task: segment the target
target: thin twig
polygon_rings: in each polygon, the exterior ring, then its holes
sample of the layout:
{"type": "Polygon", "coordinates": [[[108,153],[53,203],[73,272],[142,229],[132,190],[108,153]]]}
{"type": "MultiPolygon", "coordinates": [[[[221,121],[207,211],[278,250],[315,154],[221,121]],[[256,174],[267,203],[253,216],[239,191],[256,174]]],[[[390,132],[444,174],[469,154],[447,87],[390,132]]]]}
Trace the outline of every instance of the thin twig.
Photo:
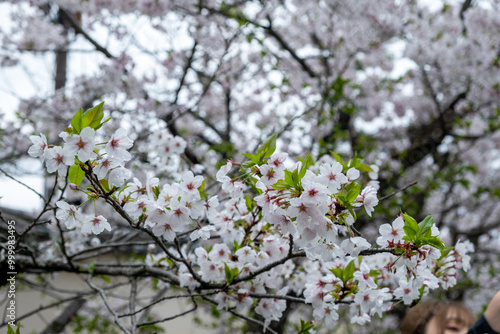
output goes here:
{"type": "Polygon", "coordinates": [[[379,199],[379,201],[382,201],[387,199],[395,195],[396,194],[405,190],[412,186],[417,184],[419,182],[415,181],[402,188],[397,190],[392,193],[385,196],[379,199]]]}
{"type": "Polygon", "coordinates": [[[198,297],[209,296],[217,293],[220,291],[215,291],[210,293],[202,294],[194,294],[178,295],[162,297],[139,309],[133,312],[128,313],[119,315],[119,318],[131,316],[140,313],[149,308],[163,301],[168,300],[182,298],[189,298],[198,297]]]}
{"type": "Polygon", "coordinates": [[[106,295],[103,290],[92,283],[91,280],[92,276],[90,274],[86,281],[89,286],[94,290],[98,292],[105,305],[108,310],[113,316],[116,324],[123,332],[129,334],[133,334],[125,328],[123,326],[120,322],[118,316],[118,315],[111,307],[108,300],[106,295]]]}
{"type": "Polygon", "coordinates": [[[151,325],[167,321],[175,319],[183,316],[192,312],[196,311],[198,306],[193,297],[192,300],[194,304],[193,308],[173,316],[164,318],[160,320],[153,321],[147,322],[142,323],[137,325],[138,327],[142,327],[147,325],[151,325]]]}
{"type": "MultiPolygon", "coordinates": [[[[265,324],[264,323],[260,321],[241,314],[234,311],[230,309],[225,310],[237,317],[242,319],[248,322],[254,323],[262,327],[263,328],[263,333],[265,333],[268,331],[274,334],[278,334],[277,332],[268,327],[266,328],[265,324]],[[265,327],[266,330],[264,330],[265,327]]],[[[219,305],[218,303],[206,297],[201,297],[205,300],[217,306],[219,305]]]]}
{"type": "Polygon", "coordinates": [[[21,185],[33,192],[41,198],[42,200],[47,201],[47,200],[44,196],[34,189],[26,184],[18,180],[7,172],[1,168],[0,167],[0,172],[2,172],[7,177],[11,179],[21,185]]]}

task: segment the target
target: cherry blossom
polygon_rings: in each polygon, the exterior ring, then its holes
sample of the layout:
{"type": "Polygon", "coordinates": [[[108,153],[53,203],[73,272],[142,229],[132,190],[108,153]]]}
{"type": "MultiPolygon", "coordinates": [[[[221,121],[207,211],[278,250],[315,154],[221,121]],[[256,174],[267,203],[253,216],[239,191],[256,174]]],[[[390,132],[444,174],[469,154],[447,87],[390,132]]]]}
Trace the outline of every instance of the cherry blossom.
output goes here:
{"type": "Polygon", "coordinates": [[[92,233],[97,235],[104,231],[104,230],[111,231],[111,226],[108,222],[106,218],[101,215],[97,216],[88,216],[84,218],[81,230],[82,233],[88,234],[92,233]]]}
{"type": "Polygon", "coordinates": [[[66,176],[68,166],[72,164],[73,161],[70,160],[68,156],[64,155],[63,148],[61,147],[55,147],[51,148],[47,148],[44,153],[45,157],[45,162],[47,169],[47,173],[52,173],[57,170],[58,174],[63,177],[66,176]]]}
{"type": "Polygon", "coordinates": [[[368,186],[363,189],[361,193],[356,200],[356,201],[361,203],[364,207],[368,215],[371,217],[372,212],[374,211],[374,207],[378,204],[379,200],[377,198],[377,193],[376,189],[372,186],[368,186]]]}
{"type": "Polygon", "coordinates": [[[380,226],[379,231],[381,236],[377,238],[377,244],[383,247],[389,247],[389,242],[396,243],[400,242],[405,235],[403,228],[404,226],[404,222],[403,217],[400,216],[394,220],[392,224],[384,224],[380,226]]]}
{"type": "Polygon", "coordinates": [[[63,153],[71,159],[77,156],[80,161],[85,162],[92,159],[95,159],[96,155],[93,151],[95,147],[95,130],[89,127],[85,127],[79,134],[75,134],[69,135],[64,139],[66,143],[63,148],[63,153]]]}
{"type": "Polygon", "coordinates": [[[118,166],[110,171],[108,179],[109,180],[109,184],[114,186],[121,187],[126,181],[128,179],[132,176],[132,173],[127,169],[121,166],[118,166]]]}
{"type": "Polygon", "coordinates": [[[211,231],[215,231],[215,227],[213,226],[205,226],[192,232],[190,235],[191,240],[194,241],[201,238],[202,240],[206,240],[210,238],[211,231]]]}
{"type": "Polygon", "coordinates": [[[40,136],[30,136],[30,139],[33,144],[28,150],[28,154],[33,157],[41,157],[43,163],[44,155],[45,151],[48,145],[47,144],[47,140],[44,134],[40,134],[40,136]]]}
{"type": "Polygon", "coordinates": [[[84,218],[81,212],[79,212],[77,208],[73,205],[69,205],[69,204],[63,201],[59,201],[55,203],[59,209],[57,210],[56,217],[64,222],[67,228],[71,229],[77,226],[83,222],[84,218]]]}
{"type": "Polygon", "coordinates": [[[110,157],[105,157],[99,160],[98,159],[98,164],[95,168],[94,166],[94,171],[99,179],[101,179],[105,178],[108,172],[113,169],[121,165],[121,160],[110,157]]]}
{"type": "Polygon", "coordinates": [[[114,134],[111,138],[106,145],[106,151],[110,157],[113,157],[122,161],[129,161],[132,157],[130,153],[127,150],[131,148],[134,142],[127,136],[127,130],[120,128],[114,134]]]}
{"type": "Polygon", "coordinates": [[[327,185],[328,189],[332,192],[336,192],[340,189],[341,185],[347,183],[348,181],[347,177],[342,173],[342,165],[336,161],[331,164],[328,163],[320,165],[319,169],[320,173],[320,179],[321,179],[320,183],[327,185]]]}
{"type": "Polygon", "coordinates": [[[189,171],[182,175],[182,180],[180,184],[181,186],[182,191],[183,191],[193,196],[199,197],[199,193],[198,188],[201,186],[203,181],[203,177],[199,175],[198,176],[194,176],[193,172],[189,171]]]}

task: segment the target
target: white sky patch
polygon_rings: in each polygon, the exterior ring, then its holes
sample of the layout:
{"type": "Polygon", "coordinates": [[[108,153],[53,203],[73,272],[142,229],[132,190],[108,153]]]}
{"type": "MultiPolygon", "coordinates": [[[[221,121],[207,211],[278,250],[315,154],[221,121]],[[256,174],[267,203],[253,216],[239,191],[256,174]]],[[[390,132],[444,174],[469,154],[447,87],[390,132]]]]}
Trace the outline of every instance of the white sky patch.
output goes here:
{"type": "MultiPolygon", "coordinates": [[[[5,207],[30,212],[41,208],[42,204],[42,199],[35,193],[31,190],[23,186],[11,179],[6,177],[0,177],[0,207],[5,207]]],[[[21,182],[28,185],[35,190],[42,194],[44,190],[44,180],[38,176],[35,175],[31,176],[16,177],[21,182]]]]}

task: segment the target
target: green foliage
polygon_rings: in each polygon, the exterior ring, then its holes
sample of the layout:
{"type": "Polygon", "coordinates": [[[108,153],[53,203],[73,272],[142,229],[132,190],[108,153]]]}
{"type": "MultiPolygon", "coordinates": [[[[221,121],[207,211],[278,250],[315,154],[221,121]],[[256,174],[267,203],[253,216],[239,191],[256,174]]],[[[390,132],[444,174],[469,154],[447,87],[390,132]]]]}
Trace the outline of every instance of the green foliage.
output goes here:
{"type": "Polygon", "coordinates": [[[111,117],[103,121],[102,120],[104,116],[103,108],[104,102],[102,102],[95,107],[88,109],[84,114],[81,108],[80,108],[71,121],[71,128],[67,129],[68,133],[73,134],[80,134],[81,130],[86,127],[89,127],[95,130],[98,130],[105,123],[109,121],[111,117]]]}
{"type": "Polygon", "coordinates": [[[98,315],[92,317],[88,317],[77,314],[74,319],[70,324],[73,328],[73,333],[84,333],[113,334],[117,334],[119,333],[113,323],[106,320],[102,317],[98,315]]]}
{"type": "Polygon", "coordinates": [[[333,268],[329,270],[344,283],[344,286],[346,286],[348,282],[354,278],[355,266],[354,261],[356,260],[352,260],[343,268],[333,268]]]}
{"type": "Polygon", "coordinates": [[[80,166],[75,164],[70,167],[68,173],[69,181],[77,186],[79,186],[82,182],[85,176],[85,173],[80,166]]]}
{"type": "Polygon", "coordinates": [[[312,331],[314,327],[311,321],[304,322],[304,320],[300,319],[301,323],[300,326],[296,326],[297,332],[297,334],[311,334],[311,329],[312,331]]]}
{"type": "Polygon", "coordinates": [[[225,274],[227,282],[227,285],[230,285],[233,281],[239,274],[238,268],[237,267],[230,269],[226,263],[224,261],[224,266],[225,274]]]}
{"type": "Polygon", "coordinates": [[[89,265],[88,270],[89,274],[93,275],[95,271],[95,268],[96,262],[94,261],[89,265]]]}
{"type": "MultiPolygon", "coordinates": [[[[198,189],[199,192],[202,199],[206,198],[210,196],[210,194],[205,192],[205,185],[206,187],[205,179],[203,179],[202,183],[198,189]]],[[[159,194],[158,195],[159,197],[159,194]]]]}
{"type": "Polygon", "coordinates": [[[406,235],[403,240],[414,243],[415,247],[420,247],[424,245],[429,245],[438,249],[442,250],[446,248],[442,240],[441,241],[438,237],[432,236],[432,226],[434,225],[433,216],[428,216],[423,220],[419,224],[415,219],[409,215],[403,212],[404,222],[404,226],[403,228],[406,235]]]}
{"type": "MultiPolygon", "coordinates": [[[[142,326],[141,325],[139,334],[153,334],[164,333],[165,331],[163,328],[154,324],[150,324],[148,325],[142,326]]],[[[146,318],[146,322],[150,322],[154,320],[152,319],[154,318],[148,317],[146,318]]]]}
{"type": "Polygon", "coordinates": [[[15,333],[14,331],[10,325],[8,323],[7,328],[7,334],[21,334],[20,331],[21,324],[22,323],[18,322],[17,327],[15,333]]]}
{"type": "Polygon", "coordinates": [[[246,169],[256,165],[261,165],[265,163],[264,159],[268,158],[275,152],[276,148],[276,143],[277,135],[275,134],[268,139],[260,146],[255,154],[243,153],[244,156],[251,160],[243,163],[240,170],[246,169]]]}

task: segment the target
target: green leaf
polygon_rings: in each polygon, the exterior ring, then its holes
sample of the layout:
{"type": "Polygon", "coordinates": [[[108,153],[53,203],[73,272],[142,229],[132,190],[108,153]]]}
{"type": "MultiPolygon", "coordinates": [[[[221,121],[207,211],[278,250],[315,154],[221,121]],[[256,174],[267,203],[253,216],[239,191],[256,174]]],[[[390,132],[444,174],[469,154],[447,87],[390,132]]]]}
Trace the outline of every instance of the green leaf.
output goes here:
{"type": "Polygon", "coordinates": [[[432,215],[428,216],[423,220],[423,221],[418,224],[419,228],[419,236],[424,237],[431,237],[431,229],[434,224],[432,215]]]}
{"type": "Polygon", "coordinates": [[[403,229],[405,233],[408,238],[405,238],[404,236],[403,240],[407,240],[410,241],[414,240],[415,237],[417,232],[414,230],[409,226],[405,225],[403,228],[403,229]]]}
{"type": "Polygon", "coordinates": [[[239,272],[237,267],[236,267],[232,269],[231,268],[231,273],[233,280],[239,275],[239,272]]]}
{"type": "Polygon", "coordinates": [[[360,185],[356,183],[351,183],[353,184],[352,188],[348,191],[346,198],[346,200],[348,203],[352,203],[358,196],[360,192],[361,188],[361,186],[360,185]]]}
{"type": "Polygon", "coordinates": [[[81,120],[81,128],[90,127],[95,130],[95,129],[101,125],[101,121],[104,115],[103,108],[104,102],[101,102],[101,103],[94,107],[90,109],[89,109],[82,115],[81,120]]]}
{"type": "Polygon", "coordinates": [[[243,153],[241,154],[248,158],[252,161],[254,160],[255,156],[254,154],[247,153],[243,153]]]}
{"type": "Polygon", "coordinates": [[[96,130],[100,129],[103,125],[104,124],[108,122],[108,121],[112,119],[112,117],[108,117],[108,118],[98,125],[95,129],[96,130]]]}
{"type": "Polygon", "coordinates": [[[299,188],[300,183],[299,172],[297,167],[292,173],[292,179],[293,185],[297,188],[299,188]]]}
{"type": "Polygon", "coordinates": [[[159,198],[160,190],[159,186],[156,186],[152,187],[152,190],[157,200],[159,198]]]}
{"type": "Polygon", "coordinates": [[[276,182],[276,183],[272,185],[273,189],[278,190],[282,190],[290,188],[290,185],[285,181],[281,179],[276,182]]]}
{"type": "Polygon", "coordinates": [[[76,134],[80,134],[82,128],[81,123],[82,114],[83,110],[80,108],[71,121],[71,125],[73,129],[73,130],[76,134]]]}
{"type": "Polygon", "coordinates": [[[441,240],[437,237],[430,237],[426,238],[422,238],[421,241],[424,244],[426,244],[436,248],[440,250],[445,248],[445,246],[442,240],[441,240]]]}
{"type": "Polygon", "coordinates": [[[252,200],[249,196],[245,195],[244,198],[245,196],[245,201],[248,212],[251,212],[253,210],[254,206],[254,202],[252,200]]]}
{"type": "Polygon", "coordinates": [[[258,150],[257,155],[263,154],[262,155],[263,158],[267,158],[271,156],[274,152],[276,148],[276,144],[277,134],[274,134],[261,145],[258,150]]]}
{"type": "Polygon", "coordinates": [[[330,151],[331,155],[335,158],[335,160],[341,164],[341,165],[345,165],[344,164],[340,155],[336,153],[335,153],[332,151],[330,151]]]}
{"type": "Polygon", "coordinates": [[[301,322],[300,327],[298,326],[296,326],[297,332],[299,334],[310,334],[314,326],[313,327],[312,321],[303,322],[305,321],[301,319],[300,322],[301,322]]]}
{"type": "Polygon", "coordinates": [[[243,239],[241,246],[237,241],[233,241],[233,253],[234,253],[238,250],[243,247],[244,240],[243,239]]]}
{"type": "Polygon", "coordinates": [[[361,163],[356,167],[356,168],[361,171],[366,172],[373,172],[373,169],[368,165],[361,163]]]}
{"type": "Polygon", "coordinates": [[[93,275],[95,271],[95,267],[96,263],[94,260],[89,266],[88,271],[91,275],[93,275]]]}
{"type": "Polygon", "coordinates": [[[344,270],[344,283],[348,282],[348,281],[354,277],[355,266],[354,261],[355,260],[351,260],[346,266],[344,270]]]}
{"type": "Polygon", "coordinates": [[[7,334],[20,334],[21,322],[18,322],[17,327],[15,333],[11,326],[8,323],[7,326],[7,334]]]}
{"type": "Polygon", "coordinates": [[[99,180],[99,182],[104,190],[107,192],[111,191],[110,190],[109,185],[109,183],[107,179],[103,179],[99,180]]]}
{"type": "Polygon", "coordinates": [[[102,279],[106,282],[110,284],[111,284],[111,280],[109,276],[104,275],[100,277],[102,278],[100,279],[102,279]]]}
{"type": "MultiPolygon", "coordinates": [[[[230,285],[234,279],[235,276],[233,276],[234,272],[234,271],[230,269],[226,263],[224,261],[224,266],[225,274],[227,282],[227,285],[230,285]]],[[[236,270],[237,272],[237,267],[236,270]]]]}
{"type": "Polygon", "coordinates": [[[331,268],[330,271],[337,277],[341,280],[344,281],[343,276],[343,269],[339,268],[331,268]]]}
{"type": "Polygon", "coordinates": [[[69,181],[77,186],[79,186],[83,180],[85,175],[85,173],[81,168],[79,165],[72,165],[69,169],[68,175],[69,177],[69,181]]]}
{"type": "Polygon", "coordinates": [[[299,159],[302,163],[302,165],[299,174],[299,178],[302,179],[305,175],[307,170],[310,166],[314,164],[314,161],[310,153],[308,153],[305,159],[299,159]]]}
{"type": "Polygon", "coordinates": [[[285,172],[285,179],[284,179],[286,183],[287,184],[292,187],[294,186],[294,180],[293,182],[292,172],[288,170],[283,171],[285,172]]]}
{"type": "Polygon", "coordinates": [[[257,164],[252,161],[246,161],[241,164],[241,166],[240,171],[250,168],[255,165],[257,164]]]}
{"type": "Polygon", "coordinates": [[[407,236],[412,240],[414,240],[414,237],[418,234],[419,230],[419,226],[414,218],[405,213],[403,213],[403,215],[405,223],[404,230],[407,236]]]}

